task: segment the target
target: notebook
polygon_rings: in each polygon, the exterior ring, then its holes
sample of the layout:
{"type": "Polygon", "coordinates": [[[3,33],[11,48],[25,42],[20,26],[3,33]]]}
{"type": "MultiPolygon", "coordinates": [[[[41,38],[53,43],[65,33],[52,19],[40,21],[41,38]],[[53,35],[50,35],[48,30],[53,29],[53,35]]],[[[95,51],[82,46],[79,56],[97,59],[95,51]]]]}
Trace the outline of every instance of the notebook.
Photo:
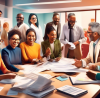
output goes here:
{"type": "Polygon", "coordinates": [[[71,86],[67,85],[64,86],[56,89],[58,90],[56,91],[59,91],[66,94],[71,96],[75,98],[76,97],[82,96],[83,95],[87,93],[88,93],[88,91],[83,89],[71,86]]]}
{"type": "Polygon", "coordinates": [[[98,83],[96,84],[100,83],[100,80],[91,80],[91,79],[87,77],[86,73],[81,73],[75,77],[69,77],[70,81],[71,81],[72,85],[77,85],[90,84],[95,84],[98,83]]]}

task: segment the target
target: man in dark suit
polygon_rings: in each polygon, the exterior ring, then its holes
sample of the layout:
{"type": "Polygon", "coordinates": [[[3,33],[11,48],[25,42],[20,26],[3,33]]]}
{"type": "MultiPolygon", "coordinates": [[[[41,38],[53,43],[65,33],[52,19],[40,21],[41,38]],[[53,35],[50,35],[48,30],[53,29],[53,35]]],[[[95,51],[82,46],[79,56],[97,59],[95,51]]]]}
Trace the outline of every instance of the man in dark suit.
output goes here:
{"type": "Polygon", "coordinates": [[[46,24],[45,32],[44,39],[45,41],[46,37],[47,31],[48,26],[52,25],[56,31],[57,33],[57,38],[58,40],[60,35],[61,29],[61,25],[59,21],[60,21],[60,17],[58,13],[54,13],[53,15],[53,19],[52,17],[53,21],[46,24]]]}

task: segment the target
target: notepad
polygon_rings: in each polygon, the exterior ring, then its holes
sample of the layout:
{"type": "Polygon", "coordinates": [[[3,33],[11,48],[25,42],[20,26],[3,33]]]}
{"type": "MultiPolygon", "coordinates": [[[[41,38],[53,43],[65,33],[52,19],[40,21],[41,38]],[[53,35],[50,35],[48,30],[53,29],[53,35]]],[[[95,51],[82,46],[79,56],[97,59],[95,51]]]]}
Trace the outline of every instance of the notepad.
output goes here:
{"type": "Polygon", "coordinates": [[[59,91],[66,94],[71,96],[74,97],[78,97],[87,93],[88,93],[88,91],[83,89],[71,86],[67,85],[64,86],[56,89],[58,90],[56,91],[59,91]]]}

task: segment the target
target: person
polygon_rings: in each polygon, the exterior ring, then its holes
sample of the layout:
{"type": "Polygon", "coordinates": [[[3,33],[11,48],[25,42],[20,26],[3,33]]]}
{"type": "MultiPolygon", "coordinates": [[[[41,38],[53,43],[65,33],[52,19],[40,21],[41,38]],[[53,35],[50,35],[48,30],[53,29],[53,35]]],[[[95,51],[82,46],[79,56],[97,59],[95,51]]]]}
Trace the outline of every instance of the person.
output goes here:
{"type": "Polygon", "coordinates": [[[29,15],[28,23],[29,21],[30,27],[31,28],[33,28],[35,30],[37,38],[35,42],[41,45],[41,43],[43,40],[42,30],[39,24],[38,18],[36,14],[32,13],[29,15]]]}
{"type": "Polygon", "coordinates": [[[8,44],[8,37],[9,27],[9,23],[7,22],[6,21],[3,25],[3,31],[1,35],[1,39],[4,41],[4,45],[7,46],[8,44]]]}
{"type": "Polygon", "coordinates": [[[15,28],[12,29],[18,29],[21,33],[21,42],[24,42],[26,39],[26,35],[25,34],[27,30],[28,28],[29,30],[29,26],[22,21],[24,21],[24,17],[23,14],[19,13],[19,15],[18,13],[16,18],[17,22],[17,25],[13,27],[15,28]]]}
{"type": "Polygon", "coordinates": [[[68,22],[63,25],[62,34],[61,32],[60,38],[60,42],[64,44],[65,46],[65,47],[64,51],[65,49],[64,54],[65,54],[64,57],[72,58],[81,59],[81,54],[80,45],[81,43],[86,41],[86,38],[84,37],[84,33],[81,27],[77,25],[76,25],[75,21],[76,23],[76,18],[74,13],[69,13],[68,16],[68,22]],[[71,46],[67,43],[69,42],[73,43],[76,47],[75,49],[71,49],[71,46]]]}
{"type": "Polygon", "coordinates": [[[100,71],[100,51],[99,53],[100,47],[100,24],[96,22],[92,22],[90,23],[89,23],[88,27],[88,31],[87,31],[89,38],[90,42],[91,40],[89,47],[89,51],[87,57],[81,60],[75,60],[75,61],[74,65],[79,68],[81,67],[85,67],[91,69],[92,70],[96,70],[100,71]]]}
{"type": "Polygon", "coordinates": [[[2,15],[2,11],[0,9],[0,18],[2,15]]]}
{"type": "Polygon", "coordinates": [[[95,80],[100,80],[100,73],[97,73],[97,74],[91,71],[88,71],[86,74],[90,79],[95,80]]]}
{"type": "Polygon", "coordinates": [[[15,71],[13,72],[18,72],[21,68],[21,67],[17,65],[22,64],[21,57],[21,49],[18,47],[17,47],[20,42],[21,36],[21,32],[15,29],[14,29],[8,32],[8,38],[9,44],[6,48],[2,49],[1,54],[3,61],[8,70],[15,71]]]}
{"type": "Polygon", "coordinates": [[[61,29],[61,25],[59,21],[60,21],[60,17],[58,13],[54,13],[53,15],[53,19],[52,17],[53,21],[46,24],[45,31],[44,40],[48,38],[46,38],[47,33],[47,29],[50,24],[54,27],[57,33],[57,38],[58,40],[60,35],[61,29]]]}
{"type": "MultiPolygon", "coordinates": [[[[35,30],[32,28],[31,28],[27,30],[26,33],[26,41],[21,43],[20,45],[22,56],[22,63],[24,64],[31,63],[36,64],[34,63],[40,62],[38,61],[42,59],[42,57],[40,55],[40,46],[37,42],[36,44],[35,42],[37,38],[35,30]]],[[[47,50],[45,55],[43,57],[47,56],[48,54],[49,56],[49,51],[47,50]]]]}
{"type": "Polygon", "coordinates": [[[50,27],[50,24],[47,28],[47,32],[45,36],[46,36],[46,39],[41,43],[43,55],[44,53],[45,55],[46,49],[49,49],[51,54],[49,56],[51,57],[48,57],[49,61],[54,61],[52,60],[59,61],[61,57],[61,45],[59,40],[55,38],[57,37],[57,33],[53,26],[51,25],[50,27]]]}

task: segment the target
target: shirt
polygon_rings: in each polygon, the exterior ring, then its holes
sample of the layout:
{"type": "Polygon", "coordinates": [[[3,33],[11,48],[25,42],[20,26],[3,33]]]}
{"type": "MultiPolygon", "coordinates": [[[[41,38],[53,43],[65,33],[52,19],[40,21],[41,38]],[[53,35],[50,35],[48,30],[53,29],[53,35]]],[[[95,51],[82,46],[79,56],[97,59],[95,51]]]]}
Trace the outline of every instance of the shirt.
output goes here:
{"type": "Polygon", "coordinates": [[[54,24],[52,25],[56,31],[57,33],[57,25],[54,24]]]}
{"type": "Polygon", "coordinates": [[[36,33],[36,36],[37,38],[35,42],[41,45],[41,43],[43,40],[42,30],[40,26],[38,27],[37,27],[32,24],[31,25],[30,27],[34,29],[36,33]]]}
{"type": "Polygon", "coordinates": [[[13,65],[22,64],[21,59],[21,49],[18,47],[17,46],[14,50],[9,44],[6,48],[2,49],[1,56],[2,54],[2,58],[4,63],[7,68],[8,69],[12,71],[18,72],[20,70],[13,65]]]}
{"type": "Polygon", "coordinates": [[[12,29],[16,29],[20,31],[21,33],[21,42],[27,41],[26,40],[26,32],[28,28],[29,30],[29,26],[27,24],[23,23],[18,27],[17,25],[12,29]]]}
{"type": "MultiPolygon", "coordinates": [[[[72,30],[71,29],[72,42],[80,41],[80,43],[82,43],[86,41],[86,38],[84,37],[84,33],[81,27],[75,24],[72,30]]],[[[60,34],[60,39],[61,43],[66,44],[69,42],[69,29],[70,31],[68,24],[68,22],[64,24],[61,35],[60,34]]]]}

